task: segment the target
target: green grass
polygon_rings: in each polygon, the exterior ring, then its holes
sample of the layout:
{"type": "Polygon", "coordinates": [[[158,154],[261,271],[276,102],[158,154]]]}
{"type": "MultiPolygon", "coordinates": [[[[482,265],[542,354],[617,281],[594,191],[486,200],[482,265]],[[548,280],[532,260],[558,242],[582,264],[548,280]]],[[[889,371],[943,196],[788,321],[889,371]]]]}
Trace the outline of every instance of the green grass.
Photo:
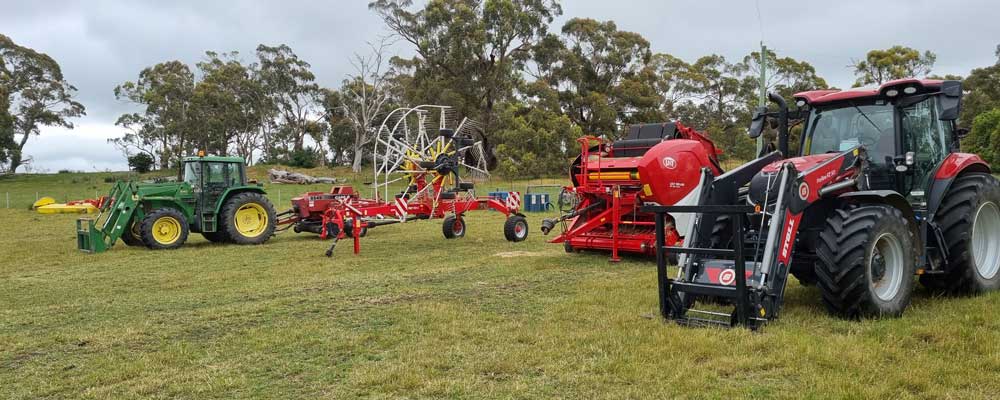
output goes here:
{"type": "MultiPolygon", "coordinates": [[[[195,234],[181,250],[156,252],[119,245],[105,254],[87,255],[75,250],[74,215],[37,215],[19,200],[17,207],[0,211],[0,398],[567,398],[957,398],[992,398],[1000,392],[1000,293],[971,298],[937,298],[919,290],[903,319],[843,321],[825,315],[816,289],[790,284],[782,318],[760,331],[681,328],[653,317],[657,306],[653,263],[638,258],[611,265],[604,254],[565,254],[560,245],[547,244],[537,230],[541,215],[529,215],[532,232],[527,242],[512,245],[502,238],[502,215],[487,211],[469,218],[466,238],[444,241],[438,220],[372,229],[357,257],[343,241],[332,260],[321,256],[327,245],[310,235],[284,232],[263,246],[245,247],[210,244],[195,234]]],[[[43,194],[80,186],[103,192],[107,188],[98,175],[61,174],[0,180],[0,192],[31,202],[36,190],[43,194]]],[[[324,187],[284,186],[282,208],[290,194],[324,187]]],[[[277,186],[267,186],[275,201],[277,186]]]]}

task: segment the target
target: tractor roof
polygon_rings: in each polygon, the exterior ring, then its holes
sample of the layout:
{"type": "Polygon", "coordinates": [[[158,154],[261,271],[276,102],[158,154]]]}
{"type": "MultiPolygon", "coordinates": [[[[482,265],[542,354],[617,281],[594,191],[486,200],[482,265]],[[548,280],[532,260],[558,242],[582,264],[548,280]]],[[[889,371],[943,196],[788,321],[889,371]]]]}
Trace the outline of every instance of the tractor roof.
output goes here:
{"type": "Polygon", "coordinates": [[[803,101],[807,104],[812,105],[819,105],[832,103],[847,100],[886,97],[885,93],[889,90],[894,88],[901,90],[909,87],[913,87],[919,92],[927,92],[934,91],[940,88],[942,81],[938,80],[909,78],[890,81],[883,84],[877,88],[858,88],[846,90],[829,89],[800,92],[793,95],[796,101],[803,101]]]}
{"type": "Polygon", "coordinates": [[[243,163],[244,161],[243,157],[220,156],[189,156],[184,158],[184,162],[193,161],[198,161],[221,162],[234,162],[243,163]]]}

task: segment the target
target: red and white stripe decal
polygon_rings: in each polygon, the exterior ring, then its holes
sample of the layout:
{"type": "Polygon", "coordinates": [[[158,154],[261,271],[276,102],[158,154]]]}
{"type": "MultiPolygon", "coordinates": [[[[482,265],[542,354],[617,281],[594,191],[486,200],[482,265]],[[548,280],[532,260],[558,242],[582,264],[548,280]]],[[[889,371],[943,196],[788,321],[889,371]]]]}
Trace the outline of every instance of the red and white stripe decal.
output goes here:
{"type": "Polygon", "coordinates": [[[395,199],[394,205],[396,213],[398,217],[405,221],[407,215],[408,205],[406,199],[401,197],[395,199]]]}
{"type": "Polygon", "coordinates": [[[520,192],[509,192],[506,201],[506,205],[509,209],[514,210],[519,209],[521,203],[520,192]]]}

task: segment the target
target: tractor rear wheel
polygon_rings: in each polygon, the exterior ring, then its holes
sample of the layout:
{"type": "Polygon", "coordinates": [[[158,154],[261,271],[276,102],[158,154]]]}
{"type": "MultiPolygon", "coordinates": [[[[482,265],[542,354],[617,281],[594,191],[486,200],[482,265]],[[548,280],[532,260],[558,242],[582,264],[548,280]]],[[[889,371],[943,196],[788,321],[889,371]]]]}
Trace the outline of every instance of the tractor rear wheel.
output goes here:
{"type": "Polygon", "coordinates": [[[235,195],[225,202],[221,215],[222,229],[233,243],[240,244],[261,244],[267,241],[274,233],[276,217],[273,206],[264,195],[254,192],[243,192],[235,195]]]}
{"type": "Polygon", "coordinates": [[[128,229],[125,229],[122,233],[120,237],[123,243],[128,246],[145,246],[141,238],[141,222],[134,219],[128,224],[128,229]]]}
{"type": "Polygon", "coordinates": [[[948,270],[943,274],[925,274],[920,276],[920,281],[924,286],[936,291],[958,294],[973,294],[1000,289],[1000,185],[994,176],[983,173],[970,173],[959,176],[952,184],[935,216],[935,221],[942,230],[948,251],[948,270]]]}
{"type": "Polygon", "coordinates": [[[149,249],[172,249],[180,247],[187,239],[189,232],[188,222],[182,213],[172,208],[161,208],[151,212],[144,217],[141,223],[140,232],[142,241],[149,249]]]}
{"type": "Polygon", "coordinates": [[[845,318],[855,318],[867,316],[900,316],[909,303],[914,284],[915,258],[913,254],[914,239],[912,231],[900,210],[882,205],[869,205],[848,209],[835,210],[828,220],[824,231],[820,234],[817,254],[819,261],[816,265],[817,282],[823,298],[823,302],[830,313],[845,318]]]}
{"type": "Polygon", "coordinates": [[[465,224],[463,216],[448,215],[450,216],[445,217],[443,221],[442,230],[445,238],[450,239],[463,237],[465,233],[465,224]]]}
{"type": "Polygon", "coordinates": [[[506,239],[511,242],[520,242],[525,240],[528,234],[528,225],[525,217],[517,214],[513,214],[505,221],[504,228],[504,235],[506,239]]]}

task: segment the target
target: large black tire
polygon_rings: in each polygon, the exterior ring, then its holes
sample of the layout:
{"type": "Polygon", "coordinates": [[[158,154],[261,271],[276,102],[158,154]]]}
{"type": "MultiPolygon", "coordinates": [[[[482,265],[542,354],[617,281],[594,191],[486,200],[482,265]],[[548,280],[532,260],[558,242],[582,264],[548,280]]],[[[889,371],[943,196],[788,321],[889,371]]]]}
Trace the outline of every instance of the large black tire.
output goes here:
{"type": "Polygon", "coordinates": [[[128,246],[145,246],[141,238],[141,221],[137,221],[133,219],[127,226],[127,228],[122,233],[120,237],[123,243],[128,246]]]}
{"type": "Polygon", "coordinates": [[[528,235],[528,226],[526,218],[524,216],[513,214],[505,220],[504,229],[504,235],[506,239],[511,242],[520,242],[525,240],[528,235]]]}
{"type": "Polygon", "coordinates": [[[275,229],[276,215],[272,204],[264,195],[254,192],[243,192],[235,195],[228,199],[222,208],[221,218],[222,228],[229,240],[234,243],[244,245],[265,243],[273,234],[275,229]]]}
{"type": "Polygon", "coordinates": [[[942,274],[925,274],[920,277],[921,284],[934,291],[955,294],[975,294],[1000,289],[1000,215],[1000,185],[994,176],[983,173],[970,173],[959,176],[952,184],[935,216],[934,220],[942,230],[948,252],[948,270],[942,274]]]}
{"type": "MultiPolygon", "coordinates": [[[[345,236],[348,238],[353,238],[353,234],[354,230],[353,228],[352,221],[345,221],[345,236]]],[[[362,238],[366,236],[368,231],[368,227],[363,227],[360,231],[359,237],[362,238]]]]}
{"type": "Polygon", "coordinates": [[[156,250],[165,249],[174,249],[180,247],[187,239],[189,232],[189,226],[183,214],[176,210],[171,208],[162,208],[153,211],[145,216],[141,223],[140,232],[142,241],[148,248],[156,250]]]}
{"type": "Polygon", "coordinates": [[[218,230],[214,232],[201,232],[202,236],[207,240],[214,243],[225,243],[230,241],[230,240],[226,232],[222,230],[218,230]]]}
{"type": "Polygon", "coordinates": [[[442,230],[445,238],[450,239],[463,237],[465,233],[465,225],[464,218],[460,216],[450,215],[443,219],[442,230]]]}
{"type": "Polygon", "coordinates": [[[817,249],[818,262],[815,269],[824,304],[830,313],[845,318],[855,318],[871,316],[900,316],[909,304],[914,284],[915,260],[913,252],[915,240],[906,220],[900,210],[882,205],[869,205],[848,209],[837,209],[827,220],[826,226],[820,237],[817,249]]]}

